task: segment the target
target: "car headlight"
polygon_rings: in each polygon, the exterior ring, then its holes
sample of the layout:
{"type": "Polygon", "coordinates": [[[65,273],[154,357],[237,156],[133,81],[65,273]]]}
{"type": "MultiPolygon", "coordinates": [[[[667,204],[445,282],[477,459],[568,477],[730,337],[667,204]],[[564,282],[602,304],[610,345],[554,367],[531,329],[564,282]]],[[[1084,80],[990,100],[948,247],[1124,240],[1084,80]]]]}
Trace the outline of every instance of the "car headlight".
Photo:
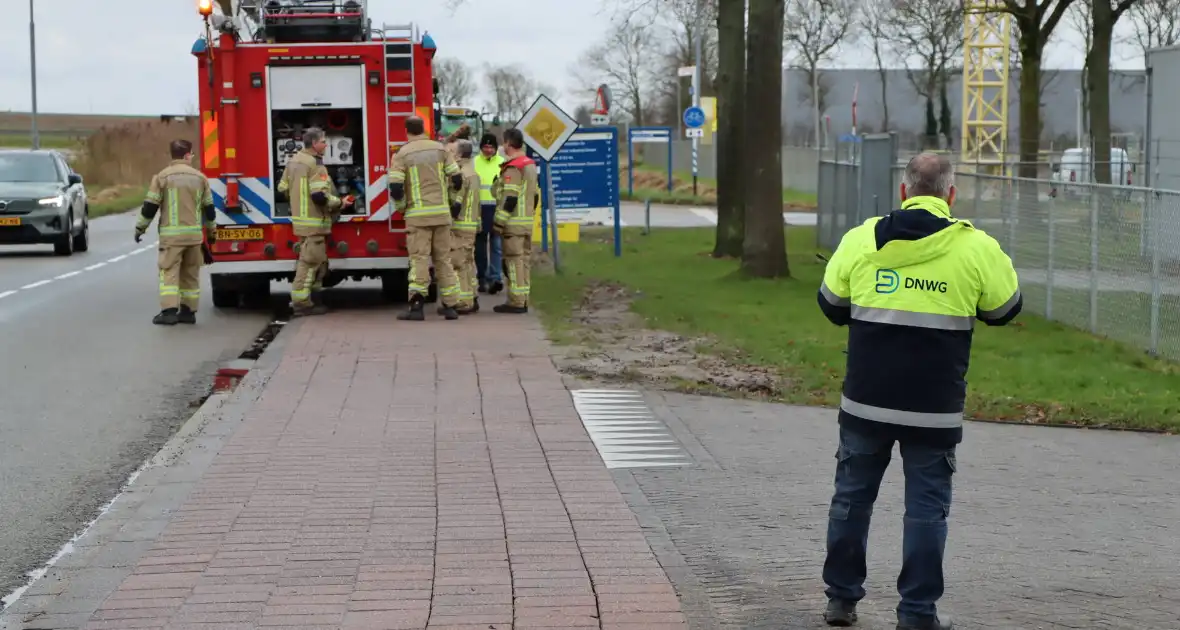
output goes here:
{"type": "Polygon", "coordinates": [[[40,199],[38,203],[43,206],[62,206],[65,202],[65,195],[58,195],[56,196],[40,199]]]}

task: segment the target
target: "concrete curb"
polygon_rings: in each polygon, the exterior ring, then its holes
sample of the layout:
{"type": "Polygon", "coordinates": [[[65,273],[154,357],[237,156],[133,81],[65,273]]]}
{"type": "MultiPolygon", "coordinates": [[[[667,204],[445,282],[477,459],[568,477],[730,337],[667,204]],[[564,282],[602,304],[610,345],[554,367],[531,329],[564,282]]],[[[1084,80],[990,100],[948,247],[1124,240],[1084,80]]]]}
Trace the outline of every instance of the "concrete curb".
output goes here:
{"type": "MultiPolygon", "coordinates": [[[[167,442],[128,477],[116,495],[101,508],[98,514],[48,561],[30,574],[29,582],[1,600],[0,630],[18,630],[35,619],[38,626],[66,629],[80,627],[133,570],[171,518],[170,514],[182,504],[224,444],[235,432],[247,412],[260,395],[266,383],[276,369],[288,338],[286,324],[232,391],[213,392],[167,442]]],[[[241,368],[240,359],[228,363],[241,368]]]]}

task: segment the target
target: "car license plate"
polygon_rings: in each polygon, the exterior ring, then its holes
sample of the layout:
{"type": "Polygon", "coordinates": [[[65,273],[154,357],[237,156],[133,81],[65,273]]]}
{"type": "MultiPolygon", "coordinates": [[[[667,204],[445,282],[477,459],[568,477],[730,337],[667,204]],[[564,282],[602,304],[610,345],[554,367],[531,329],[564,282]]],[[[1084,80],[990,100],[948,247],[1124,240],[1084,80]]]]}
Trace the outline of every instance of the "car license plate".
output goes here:
{"type": "Polygon", "coordinates": [[[264,232],[262,228],[229,229],[219,228],[217,231],[217,240],[239,241],[264,240],[264,232]]]}
{"type": "Polygon", "coordinates": [[[0,226],[21,226],[21,217],[0,217],[0,226]]]}

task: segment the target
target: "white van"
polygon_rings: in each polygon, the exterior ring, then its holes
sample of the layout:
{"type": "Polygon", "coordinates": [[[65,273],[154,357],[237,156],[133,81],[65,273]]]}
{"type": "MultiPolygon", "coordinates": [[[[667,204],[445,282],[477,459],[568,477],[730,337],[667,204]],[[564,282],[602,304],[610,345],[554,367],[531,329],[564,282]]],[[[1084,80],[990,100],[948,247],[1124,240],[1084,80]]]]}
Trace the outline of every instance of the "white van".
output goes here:
{"type": "MultiPolygon", "coordinates": [[[[1095,182],[1091,169],[1091,154],[1089,148],[1070,148],[1063,153],[1059,165],[1054,170],[1052,178],[1057,187],[1071,197],[1085,193],[1085,187],[1070,186],[1070,184],[1091,184],[1095,182]]],[[[1112,147],[1110,151],[1110,180],[1113,185],[1133,186],[1133,166],[1125,149],[1112,147]]]]}

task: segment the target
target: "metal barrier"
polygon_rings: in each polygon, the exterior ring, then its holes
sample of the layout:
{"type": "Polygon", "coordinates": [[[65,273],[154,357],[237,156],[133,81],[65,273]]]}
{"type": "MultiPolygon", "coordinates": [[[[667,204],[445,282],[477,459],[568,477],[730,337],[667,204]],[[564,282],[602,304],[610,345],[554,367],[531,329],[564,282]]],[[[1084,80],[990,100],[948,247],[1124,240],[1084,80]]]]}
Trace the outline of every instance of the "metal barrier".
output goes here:
{"type": "MultiPolygon", "coordinates": [[[[961,173],[956,174],[957,197],[952,211],[995,238],[1011,258],[1019,276],[1026,310],[1065,324],[1133,345],[1165,358],[1180,361],[1180,192],[1129,186],[1071,183],[1066,187],[1057,181],[961,173]]],[[[897,191],[903,166],[891,164],[888,190],[879,182],[866,189],[863,169],[881,166],[862,163],[820,162],[817,241],[822,248],[834,249],[845,232],[865,219],[865,195],[891,200],[884,212],[898,206],[897,191]]]]}

